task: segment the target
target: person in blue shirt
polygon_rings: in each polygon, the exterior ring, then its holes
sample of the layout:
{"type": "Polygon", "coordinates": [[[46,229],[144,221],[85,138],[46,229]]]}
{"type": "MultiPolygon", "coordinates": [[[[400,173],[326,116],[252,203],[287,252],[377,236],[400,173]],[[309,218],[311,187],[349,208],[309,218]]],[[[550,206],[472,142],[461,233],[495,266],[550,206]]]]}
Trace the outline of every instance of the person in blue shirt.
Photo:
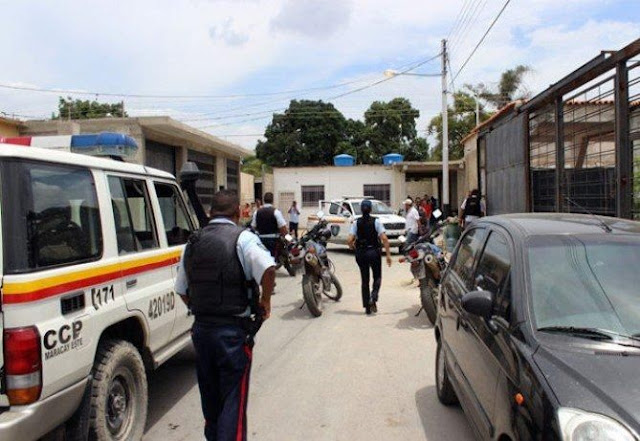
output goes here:
{"type": "Polygon", "coordinates": [[[213,195],[210,223],[190,237],[182,256],[175,285],[176,291],[195,316],[192,332],[192,338],[197,355],[196,366],[202,409],[205,420],[205,436],[208,441],[246,441],[246,414],[254,336],[263,320],[269,319],[271,308],[271,297],[275,283],[275,261],[256,235],[237,226],[240,215],[239,202],[236,193],[222,190],[213,195]]]}
{"type": "Polygon", "coordinates": [[[361,290],[363,307],[367,315],[377,312],[377,305],[382,275],[381,246],[384,245],[388,267],[392,265],[389,242],[383,225],[380,220],[371,216],[372,204],[370,200],[365,199],[361,204],[362,217],[352,224],[351,230],[347,242],[350,248],[356,250],[356,261],[359,267],[361,275],[361,290]],[[373,288],[370,287],[370,273],[373,273],[373,288]]]}

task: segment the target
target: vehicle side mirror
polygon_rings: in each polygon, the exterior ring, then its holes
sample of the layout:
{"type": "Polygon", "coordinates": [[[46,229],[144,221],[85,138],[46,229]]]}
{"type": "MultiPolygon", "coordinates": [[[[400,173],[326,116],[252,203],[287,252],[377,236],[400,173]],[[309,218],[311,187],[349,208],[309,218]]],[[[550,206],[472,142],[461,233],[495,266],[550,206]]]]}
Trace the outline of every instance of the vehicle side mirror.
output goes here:
{"type": "Polygon", "coordinates": [[[340,230],[340,226],[336,225],[332,225],[331,228],[331,232],[334,237],[339,235],[340,230]]]}
{"type": "Polygon", "coordinates": [[[324,212],[321,210],[317,212],[316,215],[318,218],[318,219],[322,220],[325,216],[324,212]]]}
{"type": "Polygon", "coordinates": [[[342,216],[346,218],[350,218],[351,217],[351,213],[347,211],[343,211],[342,214],[342,216]]]}
{"type": "Polygon", "coordinates": [[[492,319],[493,299],[493,294],[488,291],[473,291],[464,295],[461,301],[462,309],[469,313],[483,318],[488,321],[492,319]]]}

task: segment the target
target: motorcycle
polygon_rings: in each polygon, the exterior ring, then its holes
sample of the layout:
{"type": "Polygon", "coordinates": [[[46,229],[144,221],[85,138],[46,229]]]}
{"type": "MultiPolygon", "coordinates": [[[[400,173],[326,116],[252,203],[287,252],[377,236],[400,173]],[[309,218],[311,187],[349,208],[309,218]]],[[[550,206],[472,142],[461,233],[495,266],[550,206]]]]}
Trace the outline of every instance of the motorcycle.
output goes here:
{"type": "Polygon", "coordinates": [[[339,233],[339,226],[328,226],[328,222],[323,219],[324,214],[318,213],[320,221],[313,228],[300,238],[292,250],[293,262],[301,265],[303,270],[302,287],[304,303],[315,318],[321,316],[323,311],[323,295],[334,301],[339,301],[343,292],[342,287],[335,274],[335,267],[327,254],[327,244],[329,239],[339,233]]]}
{"type": "Polygon", "coordinates": [[[277,239],[274,256],[274,260],[276,261],[276,269],[283,267],[287,270],[288,274],[292,277],[296,277],[296,267],[292,261],[292,256],[291,252],[295,245],[293,237],[289,234],[281,236],[277,239]]]}
{"type": "MultiPolygon", "coordinates": [[[[437,299],[441,278],[447,266],[443,251],[433,243],[435,237],[439,235],[445,222],[439,221],[429,232],[418,238],[415,242],[403,246],[401,263],[408,262],[410,265],[411,274],[419,281],[421,307],[415,315],[418,316],[424,310],[430,322],[435,325],[437,313],[437,299]]],[[[406,242],[406,238],[400,237],[401,242],[406,242]]]]}

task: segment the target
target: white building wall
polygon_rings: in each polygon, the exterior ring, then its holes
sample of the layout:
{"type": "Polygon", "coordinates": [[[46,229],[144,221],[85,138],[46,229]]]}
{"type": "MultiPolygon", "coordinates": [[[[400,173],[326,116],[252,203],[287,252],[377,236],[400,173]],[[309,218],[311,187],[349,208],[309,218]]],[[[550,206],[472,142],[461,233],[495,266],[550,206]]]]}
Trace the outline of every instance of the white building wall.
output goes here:
{"type": "Polygon", "coordinates": [[[339,199],[345,196],[363,196],[364,184],[389,184],[392,209],[397,209],[404,199],[406,190],[405,177],[404,173],[395,169],[381,165],[360,165],[362,166],[344,167],[326,166],[312,167],[273,168],[275,205],[280,208],[280,193],[293,193],[301,212],[300,223],[302,228],[306,227],[307,216],[314,214],[318,211],[318,207],[302,207],[301,186],[324,185],[325,200],[339,199]]]}

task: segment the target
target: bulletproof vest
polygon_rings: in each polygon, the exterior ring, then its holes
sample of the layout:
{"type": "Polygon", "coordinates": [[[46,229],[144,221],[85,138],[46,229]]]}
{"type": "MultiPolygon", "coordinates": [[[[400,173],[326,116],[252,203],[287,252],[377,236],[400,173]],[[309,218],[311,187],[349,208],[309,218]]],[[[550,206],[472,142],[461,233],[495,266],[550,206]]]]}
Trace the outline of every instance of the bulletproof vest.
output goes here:
{"type": "Polygon", "coordinates": [[[230,317],[244,313],[250,305],[248,290],[252,285],[246,278],[243,268],[239,260],[236,247],[238,239],[243,230],[235,225],[224,223],[214,223],[206,226],[191,236],[185,254],[185,267],[189,284],[189,299],[191,309],[197,319],[214,319],[218,317],[230,317]]]}
{"type": "Polygon", "coordinates": [[[275,207],[264,207],[259,209],[256,215],[256,223],[259,234],[277,234],[279,230],[276,217],[275,216],[275,207]]]}
{"type": "Polygon", "coordinates": [[[363,216],[357,220],[357,238],[356,245],[357,249],[380,248],[381,245],[379,237],[375,227],[375,218],[369,216],[367,217],[363,216]]]}
{"type": "Polygon", "coordinates": [[[479,197],[475,196],[470,196],[467,200],[464,211],[465,215],[481,217],[482,213],[479,197]]]}

